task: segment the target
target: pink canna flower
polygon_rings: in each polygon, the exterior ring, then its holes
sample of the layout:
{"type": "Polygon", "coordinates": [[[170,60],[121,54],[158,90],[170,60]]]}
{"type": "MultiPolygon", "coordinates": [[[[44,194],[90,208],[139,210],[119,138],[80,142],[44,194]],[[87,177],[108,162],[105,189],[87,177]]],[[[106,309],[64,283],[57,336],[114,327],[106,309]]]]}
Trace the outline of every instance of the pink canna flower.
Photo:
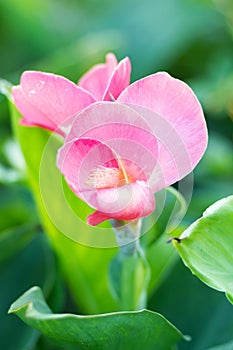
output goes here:
{"type": "Polygon", "coordinates": [[[20,85],[12,88],[12,94],[14,102],[16,106],[23,116],[21,124],[28,126],[38,126],[58,133],[65,136],[67,125],[71,124],[72,117],[89,105],[102,100],[106,101],[115,100],[124,89],[129,85],[131,68],[130,62],[127,57],[118,63],[116,57],[112,54],[106,55],[106,63],[95,66],[80,79],[78,85],[61,76],[53,74],[34,71],[26,71],[21,75],[20,85]]]}
{"type": "Polygon", "coordinates": [[[173,78],[166,73],[157,73],[136,82],[124,90],[115,103],[109,102],[100,102],[92,105],[85,109],[74,118],[71,130],[58,154],[57,165],[65,177],[67,182],[73,191],[96,211],[87,218],[87,222],[91,225],[96,225],[107,219],[128,220],[138,219],[152,213],[155,208],[154,193],[161,189],[178,181],[192,171],[204,153],[207,143],[207,131],[202,109],[197,99],[192,91],[185,83],[173,78]]]}
{"type": "Polygon", "coordinates": [[[38,72],[26,72],[22,75],[20,85],[13,88],[12,93],[15,104],[23,115],[22,124],[30,126],[36,125],[57,132],[65,137],[65,143],[58,153],[57,164],[72,190],[96,211],[87,218],[89,225],[96,225],[108,219],[133,220],[151,214],[155,208],[154,193],[180,180],[193,170],[203,155],[207,145],[207,130],[201,106],[193,92],[186,84],[164,72],[153,74],[129,85],[131,67],[129,59],[125,58],[118,64],[114,54],[109,54],[106,58],[106,63],[95,66],[81,78],[77,85],[62,77],[51,74],[38,72]]]}

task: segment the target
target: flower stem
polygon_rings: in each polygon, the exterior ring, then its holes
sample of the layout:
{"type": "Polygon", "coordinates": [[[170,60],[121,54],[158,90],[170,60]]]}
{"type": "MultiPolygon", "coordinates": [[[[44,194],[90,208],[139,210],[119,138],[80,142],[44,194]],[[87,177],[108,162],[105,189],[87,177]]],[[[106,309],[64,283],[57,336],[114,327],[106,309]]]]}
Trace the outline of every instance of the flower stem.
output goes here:
{"type": "Polygon", "coordinates": [[[115,232],[117,241],[119,248],[119,252],[113,260],[110,267],[110,280],[112,292],[118,301],[118,306],[119,310],[137,310],[146,308],[147,302],[147,290],[150,277],[150,267],[148,263],[143,249],[140,244],[141,221],[139,220],[131,221],[125,224],[121,221],[111,220],[111,223],[115,232]]]}

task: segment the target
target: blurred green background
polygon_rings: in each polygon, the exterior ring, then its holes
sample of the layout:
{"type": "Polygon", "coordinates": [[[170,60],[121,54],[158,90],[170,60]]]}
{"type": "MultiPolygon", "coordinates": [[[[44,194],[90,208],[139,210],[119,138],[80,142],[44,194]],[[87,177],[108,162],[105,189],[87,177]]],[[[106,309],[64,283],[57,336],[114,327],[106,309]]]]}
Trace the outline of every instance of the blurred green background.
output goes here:
{"type": "MultiPolygon", "coordinates": [[[[110,51],[114,52],[119,59],[129,55],[133,66],[132,81],[154,72],[164,70],[188,83],[196,93],[203,106],[209,130],[209,144],[207,152],[195,171],[195,186],[192,201],[187,213],[186,221],[191,222],[200,216],[205,208],[217,200],[232,193],[233,183],[232,121],[233,113],[233,2],[229,0],[143,0],[121,0],[115,1],[99,0],[33,0],[0,0],[0,78],[8,80],[14,84],[18,84],[21,73],[25,70],[34,69],[62,74],[75,82],[93,64],[104,61],[105,54],[110,51]]],[[[56,259],[43,234],[25,177],[24,164],[18,148],[13,139],[7,103],[6,99],[0,94],[0,348],[5,350],[48,349],[58,349],[42,337],[38,340],[38,333],[23,325],[16,317],[5,315],[10,303],[29,287],[35,284],[42,285],[55,311],[67,310],[73,311],[74,306],[58,268],[56,259]]],[[[178,260],[165,281],[151,298],[150,308],[163,314],[185,333],[191,334],[193,342],[180,344],[180,349],[203,350],[210,346],[233,339],[233,310],[222,294],[211,290],[199,282],[178,260]]]]}

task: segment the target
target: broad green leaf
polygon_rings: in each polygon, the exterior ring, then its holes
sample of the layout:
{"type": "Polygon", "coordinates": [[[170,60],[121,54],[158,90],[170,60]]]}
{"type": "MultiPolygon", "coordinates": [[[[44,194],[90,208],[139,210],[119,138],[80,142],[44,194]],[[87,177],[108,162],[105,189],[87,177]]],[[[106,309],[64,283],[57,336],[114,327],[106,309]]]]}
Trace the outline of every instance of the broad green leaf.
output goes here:
{"type": "Polygon", "coordinates": [[[112,349],[112,350],[139,349],[151,350],[156,348],[156,350],[169,350],[178,340],[182,339],[182,334],[170,323],[162,315],[146,310],[141,311],[112,313],[92,316],[81,316],[70,314],[53,314],[44,299],[41,290],[37,287],[33,287],[19,298],[11,307],[9,312],[17,314],[24,322],[38,330],[49,337],[77,345],[81,349],[99,349],[103,350],[112,349]]]}
{"type": "Polygon", "coordinates": [[[180,236],[180,240],[174,240],[174,245],[184,262],[194,274],[210,287],[225,292],[230,302],[233,303],[233,284],[232,280],[233,276],[233,233],[232,229],[233,225],[233,196],[230,196],[217,202],[211,206],[203,213],[203,217],[194,223],[180,236]]]}

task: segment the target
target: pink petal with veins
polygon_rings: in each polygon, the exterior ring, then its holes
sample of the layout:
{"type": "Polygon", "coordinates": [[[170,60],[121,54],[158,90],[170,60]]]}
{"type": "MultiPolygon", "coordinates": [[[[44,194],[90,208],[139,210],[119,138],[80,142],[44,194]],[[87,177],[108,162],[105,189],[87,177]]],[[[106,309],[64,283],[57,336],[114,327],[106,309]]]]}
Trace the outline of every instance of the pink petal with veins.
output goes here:
{"type": "Polygon", "coordinates": [[[156,190],[169,185],[179,180],[192,171],[201,158],[205,151],[207,144],[207,129],[202,109],[200,104],[195,95],[188,85],[181,81],[173,78],[168,73],[156,73],[132,84],[124,90],[117,100],[119,102],[128,104],[138,112],[147,122],[151,126],[151,131],[159,141],[160,152],[158,162],[158,167],[154,175],[157,179],[157,186],[160,176],[162,181],[156,190]]]}
{"type": "Polygon", "coordinates": [[[107,101],[116,100],[120,94],[130,83],[131,65],[130,61],[128,57],[126,57],[126,58],[119,62],[118,66],[115,68],[109,81],[105,92],[103,98],[103,100],[107,101]]]}
{"type": "Polygon", "coordinates": [[[71,131],[66,140],[72,140],[73,136],[80,137],[85,137],[95,139],[103,142],[115,151],[123,160],[129,160],[143,170],[144,174],[148,180],[156,164],[158,157],[158,144],[156,138],[150,131],[148,126],[138,113],[126,106],[116,103],[104,102],[100,102],[87,108],[74,119],[71,131]]]}
{"type": "Polygon", "coordinates": [[[79,197],[83,197],[81,192],[86,191],[90,192],[90,188],[86,184],[91,171],[99,166],[104,166],[104,164],[116,158],[115,157],[111,149],[106,145],[96,140],[88,138],[82,138],[66,143],[59,149],[57,157],[57,165],[60,170],[65,177],[69,185],[72,189],[79,197]]]}
{"type": "Polygon", "coordinates": [[[88,216],[87,220],[88,224],[95,226],[105,220],[113,218],[119,220],[132,220],[149,215],[154,211],[155,207],[155,201],[153,193],[147,185],[142,181],[136,181],[136,182],[121,187],[105,189],[100,190],[95,192],[96,200],[96,207],[97,211],[88,216]]]}
{"type": "Polygon", "coordinates": [[[78,83],[78,86],[82,87],[84,89],[89,92],[94,96],[96,100],[102,100],[109,82],[114,70],[117,66],[118,63],[116,58],[115,55],[110,53],[106,57],[106,63],[104,64],[98,64],[94,66],[86,73],[82,76],[78,83]]]}
{"type": "Polygon", "coordinates": [[[22,91],[22,89],[20,86],[16,86],[12,88],[12,93],[14,100],[15,103],[18,109],[24,116],[20,121],[21,124],[27,126],[35,126],[35,125],[48,129],[52,131],[56,129],[57,128],[55,124],[52,120],[48,119],[44,113],[40,111],[28,101],[22,91]],[[34,117],[37,116],[37,118],[34,117]]]}
{"type": "Polygon", "coordinates": [[[146,119],[139,112],[135,111],[134,106],[130,106],[128,105],[115,102],[114,103],[105,101],[97,102],[95,104],[88,107],[77,115],[73,120],[72,128],[67,136],[66,141],[70,141],[79,137],[81,137],[89,132],[93,132],[93,130],[98,129],[103,126],[114,123],[123,124],[127,124],[131,126],[136,126],[146,130],[151,133],[151,128],[146,119]]]}
{"type": "Polygon", "coordinates": [[[61,126],[66,120],[72,117],[90,104],[95,102],[95,99],[87,92],[70,81],[63,77],[54,74],[30,71],[27,71],[22,74],[19,86],[13,87],[12,92],[13,99],[16,106],[23,116],[23,124],[29,126],[38,125],[50,130],[55,130],[61,126]]]}

